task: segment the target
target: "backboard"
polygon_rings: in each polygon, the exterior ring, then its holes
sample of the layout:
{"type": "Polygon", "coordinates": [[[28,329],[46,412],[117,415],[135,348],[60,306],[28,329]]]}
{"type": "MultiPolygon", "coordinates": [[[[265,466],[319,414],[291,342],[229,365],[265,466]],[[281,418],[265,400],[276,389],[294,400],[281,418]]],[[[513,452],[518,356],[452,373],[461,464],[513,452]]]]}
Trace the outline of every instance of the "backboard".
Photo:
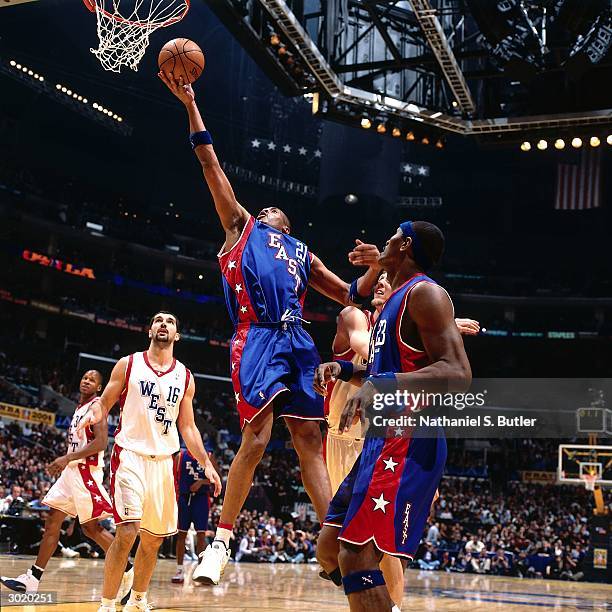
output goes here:
{"type": "Polygon", "coordinates": [[[558,459],[557,482],[568,484],[585,484],[585,476],[596,475],[596,484],[605,487],[612,487],[612,446],[598,445],[560,445],[558,451],[558,459]]]}

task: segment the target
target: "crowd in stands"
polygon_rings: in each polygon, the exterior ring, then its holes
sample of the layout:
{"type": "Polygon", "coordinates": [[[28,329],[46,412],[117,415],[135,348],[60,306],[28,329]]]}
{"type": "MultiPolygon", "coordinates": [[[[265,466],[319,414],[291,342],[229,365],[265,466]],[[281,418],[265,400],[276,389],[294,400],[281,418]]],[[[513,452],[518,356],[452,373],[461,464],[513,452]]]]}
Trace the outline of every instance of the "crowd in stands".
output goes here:
{"type": "MultiPolygon", "coordinates": [[[[589,541],[588,517],[592,512],[590,494],[581,487],[529,484],[516,480],[495,484],[489,478],[446,475],[439,487],[440,493],[412,566],[425,570],[527,577],[545,577],[576,580],[583,578],[582,565],[589,541]]],[[[232,549],[235,562],[306,563],[315,561],[318,526],[306,512],[296,512],[296,502],[307,502],[295,456],[285,445],[284,431],[280,423],[275,426],[272,445],[257,470],[251,494],[235,525],[232,549]]],[[[64,447],[66,433],[49,426],[0,422],[0,514],[11,516],[38,514],[45,516],[41,500],[53,482],[44,468],[64,447]]],[[[215,393],[215,403],[208,397],[205,402],[206,410],[196,407],[199,422],[208,424],[202,428],[207,447],[214,449],[224,477],[238,446],[239,438],[238,427],[225,427],[229,399],[215,393]]],[[[535,448],[531,460],[546,449],[549,441],[533,440],[528,446],[535,448]]],[[[78,548],[80,535],[69,525],[63,541],[73,541],[78,548]]],[[[220,508],[213,502],[210,519],[211,534],[217,524],[220,508]]],[[[169,541],[161,553],[172,557],[172,547],[169,541]]],[[[461,457],[461,452],[451,453],[449,468],[453,471],[452,456],[461,457]]],[[[100,552],[88,544],[87,553],[96,555],[100,552]]]]}
{"type": "Polygon", "coordinates": [[[582,487],[535,484],[509,480],[501,490],[493,491],[487,480],[450,478],[442,480],[439,499],[429,526],[416,558],[416,565],[422,569],[491,574],[524,577],[545,577],[578,580],[583,577],[582,565],[589,541],[588,517],[592,512],[592,496],[582,487]]]}

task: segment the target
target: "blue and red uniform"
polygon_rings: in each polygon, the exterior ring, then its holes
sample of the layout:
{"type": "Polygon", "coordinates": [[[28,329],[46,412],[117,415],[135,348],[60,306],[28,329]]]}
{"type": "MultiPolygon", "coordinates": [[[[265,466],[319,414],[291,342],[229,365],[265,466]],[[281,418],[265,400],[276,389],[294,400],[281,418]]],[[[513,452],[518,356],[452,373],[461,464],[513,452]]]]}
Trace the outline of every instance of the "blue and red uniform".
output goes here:
{"type": "MultiPolygon", "coordinates": [[[[398,428],[389,430],[386,437],[367,435],[361,455],[331,501],[324,524],[340,528],[338,539],[360,545],[371,541],[383,552],[396,556],[413,557],[418,547],[445,464],[447,451],[443,428],[430,428],[425,432],[398,428]]],[[[420,282],[436,283],[424,274],[416,274],[390,295],[372,331],[368,366],[370,375],[416,371],[431,363],[426,353],[408,345],[401,337],[402,316],[408,316],[408,303],[411,291],[420,282]]]]}
{"type": "Polygon", "coordinates": [[[313,391],[314,370],[321,361],[311,336],[302,328],[302,310],[309,279],[312,256],[305,244],[293,237],[250,217],[237,243],[228,251],[219,254],[226,302],[235,330],[231,343],[230,356],[231,376],[242,428],[281,393],[285,393],[283,407],[277,416],[291,416],[304,419],[323,420],[323,399],[313,391]]]}
{"type": "Polygon", "coordinates": [[[181,449],[177,463],[176,478],[176,484],[178,508],[178,531],[188,531],[192,522],[196,531],[206,531],[208,526],[210,502],[210,490],[207,484],[200,487],[195,493],[190,490],[191,486],[198,480],[206,479],[204,469],[187,450],[181,449]]]}

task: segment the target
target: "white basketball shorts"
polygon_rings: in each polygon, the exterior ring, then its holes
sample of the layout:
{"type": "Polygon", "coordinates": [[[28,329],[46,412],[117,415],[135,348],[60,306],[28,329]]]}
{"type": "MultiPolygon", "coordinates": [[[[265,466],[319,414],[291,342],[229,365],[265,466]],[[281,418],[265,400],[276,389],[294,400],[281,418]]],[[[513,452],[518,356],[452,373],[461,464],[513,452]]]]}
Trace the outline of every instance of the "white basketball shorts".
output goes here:
{"type": "Polygon", "coordinates": [[[116,525],[126,522],[140,521],[140,529],[156,536],[163,537],[176,534],[178,515],[172,456],[167,455],[159,456],[142,455],[121,447],[115,443],[111,457],[111,495],[113,503],[113,514],[116,525]]]}
{"type": "Polygon", "coordinates": [[[50,489],[42,501],[46,505],[66,513],[73,518],[77,516],[81,524],[94,520],[100,520],[112,516],[111,500],[103,485],[104,472],[102,467],[91,466],[85,463],[81,463],[74,465],[68,465],[62,472],[59,478],[50,489]]]}

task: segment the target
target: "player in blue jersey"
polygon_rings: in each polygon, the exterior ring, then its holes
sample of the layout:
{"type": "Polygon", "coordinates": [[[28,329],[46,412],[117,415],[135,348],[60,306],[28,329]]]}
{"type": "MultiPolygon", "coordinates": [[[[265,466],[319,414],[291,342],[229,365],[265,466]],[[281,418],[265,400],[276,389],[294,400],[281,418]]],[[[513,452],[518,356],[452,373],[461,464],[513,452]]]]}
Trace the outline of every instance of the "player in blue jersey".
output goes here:
{"type": "MultiPolygon", "coordinates": [[[[185,543],[188,532],[192,523],[196,533],[196,553],[200,554],[205,548],[205,538],[208,527],[210,504],[210,483],[205,474],[205,470],[189,452],[186,448],[182,448],[175,458],[175,484],[177,492],[178,518],[176,548],[176,554],[177,572],[171,581],[176,584],[184,584],[184,565],[185,543]]],[[[211,453],[209,453],[210,459],[218,473],[220,473],[219,467],[211,453]]]]}
{"type": "MultiPolygon", "coordinates": [[[[231,186],[219,163],[195,101],[193,89],[167,74],[160,73],[160,78],[187,108],[190,126],[190,142],[200,162],[225,234],[225,241],[219,256],[227,305],[236,330],[231,343],[230,365],[233,385],[242,428],[241,446],[231,465],[221,515],[214,541],[205,551],[192,577],[198,582],[217,584],[229,557],[229,542],[233,526],[251,487],[254,472],[269,441],[274,415],[284,417],[299,459],[303,484],[320,519],[324,518],[331,496],[331,487],[323,456],[319,421],[324,419],[323,400],[313,391],[312,380],[320,359],[312,339],[302,326],[302,308],[308,285],[344,306],[361,302],[370,295],[379,273],[378,265],[371,266],[363,276],[349,284],[334,274],[300,241],[292,236],[289,218],[276,207],[263,208],[255,218],[237,201],[231,186]]],[[[378,251],[374,245],[358,244],[357,252],[378,251]]]]}
{"type": "MultiPolygon", "coordinates": [[[[337,571],[330,563],[336,552],[344,588],[352,610],[399,610],[391,600],[379,563],[383,553],[406,559],[412,558],[417,549],[446,460],[446,442],[441,428],[384,427],[368,432],[361,455],[333,498],[319,538],[317,554],[328,574],[337,571]]],[[[348,400],[340,419],[339,430],[348,430],[356,417],[372,416],[371,410],[376,394],[400,391],[465,391],[471,382],[471,370],[455,320],[452,303],[446,291],[424,273],[442,257],[444,237],[436,226],[423,222],[404,222],[388,242],[378,261],[388,274],[392,290],[372,330],[367,367],[339,361],[320,365],[316,371],[315,388],[322,394],[328,381],[337,378],[362,385],[358,393],[348,400]]],[[[395,405],[378,414],[409,414],[416,409],[427,410],[427,406],[395,405]]]]}

